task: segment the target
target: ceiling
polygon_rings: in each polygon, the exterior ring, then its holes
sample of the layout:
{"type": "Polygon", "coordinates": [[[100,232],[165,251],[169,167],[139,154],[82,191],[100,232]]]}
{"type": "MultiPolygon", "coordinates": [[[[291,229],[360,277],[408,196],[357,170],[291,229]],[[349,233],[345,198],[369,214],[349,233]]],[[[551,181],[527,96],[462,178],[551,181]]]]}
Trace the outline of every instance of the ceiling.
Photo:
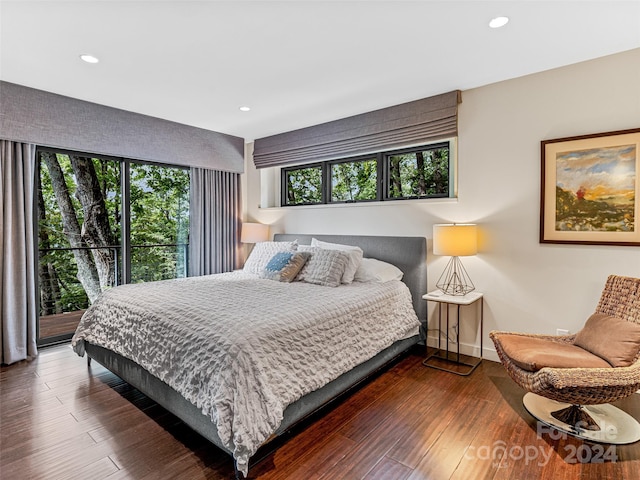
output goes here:
{"type": "Polygon", "coordinates": [[[233,135],[253,139],[458,89],[466,90],[480,86],[640,47],[640,0],[556,1],[454,1],[304,1],[196,1],[0,0],[0,79],[10,82],[233,135]],[[502,29],[489,29],[488,20],[499,15],[509,16],[510,22],[502,29]],[[86,52],[99,58],[99,64],[86,64],[78,58],[86,52]],[[250,112],[239,111],[240,106],[251,106],[250,112]]]}

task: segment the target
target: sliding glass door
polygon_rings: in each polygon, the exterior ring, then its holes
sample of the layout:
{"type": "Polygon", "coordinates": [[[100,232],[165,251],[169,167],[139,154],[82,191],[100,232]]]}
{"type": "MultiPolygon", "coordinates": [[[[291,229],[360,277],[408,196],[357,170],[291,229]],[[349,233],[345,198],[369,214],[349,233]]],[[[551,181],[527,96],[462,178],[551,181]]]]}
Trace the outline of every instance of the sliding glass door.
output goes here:
{"type": "Polygon", "coordinates": [[[186,277],[188,262],[189,206],[189,171],[184,169],[142,164],[132,164],[130,168],[130,253],[130,279],[131,283],[186,277]]]}
{"type": "Polygon", "coordinates": [[[39,149],[37,155],[39,166],[37,197],[38,276],[40,297],[38,341],[40,345],[66,340],[71,337],[83,312],[106,289],[123,283],[159,280],[186,276],[188,263],[189,171],[181,168],[136,163],[126,160],[44,149],[39,149]]]}

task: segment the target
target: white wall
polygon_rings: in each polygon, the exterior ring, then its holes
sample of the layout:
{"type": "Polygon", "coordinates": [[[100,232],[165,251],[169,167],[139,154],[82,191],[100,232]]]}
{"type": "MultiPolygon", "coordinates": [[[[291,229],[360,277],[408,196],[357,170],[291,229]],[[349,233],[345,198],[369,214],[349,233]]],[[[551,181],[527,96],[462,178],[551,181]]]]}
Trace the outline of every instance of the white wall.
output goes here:
{"type": "MultiPolygon", "coordinates": [[[[539,244],[541,140],[640,127],[640,49],[639,49],[463,92],[459,113],[458,165],[458,200],[393,202],[343,206],[325,206],[261,209],[260,172],[256,171],[251,160],[252,145],[247,146],[245,218],[271,224],[273,232],[425,236],[429,243],[428,280],[431,291],[448,259],[431,255],[432,224],[446,222],[475,222],[480,227],[480,253],[475,257],[464,257],[463,261],[477,289],[485,294],[484,325],[484,355],[497,360],[487,332],[494,329],[555,334],[558,327],[576,332],[595,308],[606,277],[610,274],[640,276],[640,247],[539,244]]],[[[465,351],[480,344],[472,310],[463,315],[461,342],[465,351]]],[[[430,314],[430,328],[435,325],[430,314]]]]}

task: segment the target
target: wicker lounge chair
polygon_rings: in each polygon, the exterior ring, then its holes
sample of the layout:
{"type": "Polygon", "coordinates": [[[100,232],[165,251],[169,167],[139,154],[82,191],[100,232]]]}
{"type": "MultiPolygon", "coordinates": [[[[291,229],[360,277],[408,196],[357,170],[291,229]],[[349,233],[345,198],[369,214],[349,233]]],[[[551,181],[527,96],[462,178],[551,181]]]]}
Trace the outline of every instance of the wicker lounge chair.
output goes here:
{"type": "Polygon", "coordinates": [[[522,399],[526,409],[536,418],[546,424],[577,437],[602,443],[625,444],[640,440],[640,425],[636,419],[608,403],[631,395],[640,389],[640,279],[613,275],[608,278],[595,312],[581,331],[574,335],[556,336],[492,331],[490,336],[494,343],[499,357],[512,379],[528,392],[522,399]]]}

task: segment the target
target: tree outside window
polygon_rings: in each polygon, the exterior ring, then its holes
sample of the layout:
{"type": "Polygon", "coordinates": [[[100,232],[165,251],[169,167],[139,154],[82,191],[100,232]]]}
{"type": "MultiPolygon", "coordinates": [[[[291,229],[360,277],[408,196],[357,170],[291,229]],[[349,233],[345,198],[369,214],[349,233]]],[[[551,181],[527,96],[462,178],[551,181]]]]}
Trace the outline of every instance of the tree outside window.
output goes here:
{"type": "Polygon", "coordinates": [[[318,204],[323,202],[323,184],[322,180],[323,168],[321,165],[300,168],[286,169],[283,172],[285,191],[283,197],[283,205],[299,205],[318,204]]]}
{"type": "Polygon", "coordinates": [[[330,164],[331,176],[331,202],[350,202],[377,199],[377,158],[372,159],[336,163],[330,164]]]}
{"type": "MultiPolygon", "coordinates": [[[[43,319],[74,311],[76,319],[106,289],[130,281],[123,276],[125,260],[130,267],[132,282],[159,280],[186,276],[189,221],[189,171],[183,168],[136,163],[122,159],[102,158],[84,154],[38,149],[39,168],[37,196],[38,249],[39,253],[38,272],[40,299],[40,338],[47,336],[42,328],[43,319]],[[128,247],[124,249],[122,224],[127,218],[129,227],[128,247]],[[121,192],[123,170],[130,172],[128,192],[121,192]],[[127,163],[130,169],[122,168],[127,163]]],[[[47,330],[70,336],[72,332],[69,320],[70,316],[64,316],[68,331],[60,332],[55,327],[47,330]]]]}
{"type": "Polygon", "coordinates": [[[448,141],[436,144],[395,151],[382,152],[365,157],[327,161],[317,164],[300,167],[288,167],[282,169],[282,205],[287,206],[351,202],[400,200],[447,197],[452,195],[450,145],[448,141]]]}
{"type": "Polygon", "coordinates": [[[435,148],[424,149],[388,155],[387,159],[389,172],[388,193],[388,198],[414,198],[445,197],[449,195],[449,149],[448,144],[444,146],[439,146],[435,148]]]}

